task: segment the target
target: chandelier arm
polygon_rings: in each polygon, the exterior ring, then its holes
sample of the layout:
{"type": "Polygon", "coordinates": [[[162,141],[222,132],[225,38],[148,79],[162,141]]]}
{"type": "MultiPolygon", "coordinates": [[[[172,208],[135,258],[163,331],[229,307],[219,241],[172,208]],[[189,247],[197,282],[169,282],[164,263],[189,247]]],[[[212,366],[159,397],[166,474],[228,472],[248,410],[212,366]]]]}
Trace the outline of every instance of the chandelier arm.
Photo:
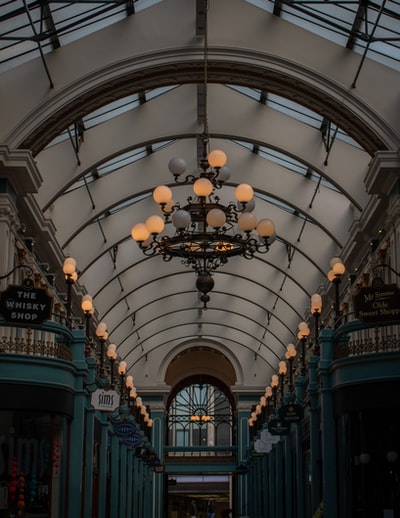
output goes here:
{"type": "Polygon", "coordinates": [[[190,184],[194,183],[197,178],[194,174],[188,174],[190,175],[186,175],[182,180],[182,177],[179,175],[174,175],[174,177],[175,183],[181,185],[190,184]]]}

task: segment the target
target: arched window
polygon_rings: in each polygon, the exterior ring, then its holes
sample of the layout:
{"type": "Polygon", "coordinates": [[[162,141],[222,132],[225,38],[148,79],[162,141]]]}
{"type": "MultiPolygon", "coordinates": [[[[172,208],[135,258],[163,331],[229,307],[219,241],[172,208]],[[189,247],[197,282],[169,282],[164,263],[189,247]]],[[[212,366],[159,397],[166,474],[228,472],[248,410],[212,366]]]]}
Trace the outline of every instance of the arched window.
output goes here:
{"type": "Polygon", "coordinates": [[[223,388],[215,384],[210,380],[205,381],[187,380],[187,384],[182,385],[172,394],[168,406],[168,445],[177,447],[210,446],[231,446],[233,442],[233,411],[231,399],[223,388]]]}

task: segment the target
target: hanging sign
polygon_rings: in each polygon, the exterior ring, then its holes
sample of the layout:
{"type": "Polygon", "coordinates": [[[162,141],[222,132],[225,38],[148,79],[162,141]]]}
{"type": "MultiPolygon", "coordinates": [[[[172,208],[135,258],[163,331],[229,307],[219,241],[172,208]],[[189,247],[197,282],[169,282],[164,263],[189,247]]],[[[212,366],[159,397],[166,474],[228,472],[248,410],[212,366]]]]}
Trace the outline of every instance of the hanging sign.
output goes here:
{"type": "Polygon", "coordinates": [[[269,431],[271,435],[286,435],[289,433],[290,429],[290,424],[279,419],[271,419],[268,423],[268,431],[269,431]]]}
{"type": "Polygon", "coordinates": [[[136,427],[134,423],[128,422],[121,422],[114,425],[114,430],[117,435],[123,437],[128,436],[132,434],[136,431],[136,427]]]}
{"type": "Polygon", "coordinates": [[[112,390],[98,389],[92,393],[91,399],[91,403],[93,407],[97,410],[110,412],[115,410],[119,406],[120,400],[120,396],[116,391],[112,390]]]}
{"type": "Polygon", "coordinates": [[[1,292],[0,297],[0,311],[7,323],[19,324],[33,326],[39,326],[51,317],[52,299],[48,294],[46,290],[35,288],[25,288],[21,286],[13,286],[7,286],[5,291],[1,292]]]}
{"type": "Polygon", "coordinates": [[[142,442],[143,438],[141,434],[137,432],[135,432],[131,435],[125,436],[123,438],[124,445],[125,444],[128,446],[135,447],[139,446],[142,442]]]}
{"type": "Polygon", "coordinates": [[[387,285],[383,285],[377,288],[372,286],[361,288],[353,298],[354,308],[356,317],[364,322],[369,323],[396,322],[400,322],[400,290],[396,284],[391,284],[387,285]]]}
{"type": "Polygon", "coordinates": [[[279,416],[281,420],[287,423],[294,422],[299,422],[304,416],[304,411],[302,406],[298,404],[287,404],[282,406],[279,411],[279,416]]]}

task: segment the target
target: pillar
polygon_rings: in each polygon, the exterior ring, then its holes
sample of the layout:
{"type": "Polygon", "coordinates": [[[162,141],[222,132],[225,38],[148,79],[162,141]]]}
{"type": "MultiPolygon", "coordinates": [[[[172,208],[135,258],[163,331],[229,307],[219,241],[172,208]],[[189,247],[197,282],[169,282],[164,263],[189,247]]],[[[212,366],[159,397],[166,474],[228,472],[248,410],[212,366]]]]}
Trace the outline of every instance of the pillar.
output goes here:
{"type": "Polygon", "coordinates": [[[309,360],[309,382],[308,391],[310,395],[310,441],[311,463],[311,499],[312,513],[315,513],[321,501],[321,462],[320,439],[320,432],[319,428],[320,424],[319,415],[319,391],[318,374],[317,372],[319,360],[318,356],[311,356],[309,360]]]}

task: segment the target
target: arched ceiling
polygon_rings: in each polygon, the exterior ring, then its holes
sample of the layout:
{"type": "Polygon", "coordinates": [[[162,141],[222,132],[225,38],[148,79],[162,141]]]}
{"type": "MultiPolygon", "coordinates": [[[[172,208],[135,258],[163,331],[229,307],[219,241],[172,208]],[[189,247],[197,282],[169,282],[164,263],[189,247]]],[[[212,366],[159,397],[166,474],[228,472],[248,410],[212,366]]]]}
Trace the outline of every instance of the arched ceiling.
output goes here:
{"type": "MultiPolygon", "coordinates": [[[[176,259],[166,263],[159,256],[145,257],[130,237],[131,226],[157,211],[150,194],[156,185],[167,184],[174,190],[174,200],[183,200],[191,193],[188,186],[175,186],[167,167],[170,157],[184,157],[191,171],[197,169],[198,141],[202,132],[203,2],[166,0],[137,13],[133,7],[146,2],[127,3],[129,19],[119,13],[113,24],[53,51],[3,72],[4,88],[15,85],[15,97],[5,111],[2,129],[3,142],[12,147],[32,150],[43,182],[33,199],[55,227],[55,238],[64,255],[76,257],[80,274],[79,287],[93,295],[97,318],[107,323],[111,341],[117,344],[120,357],[126,360],[139,385],[158,386],[164,382],[162,363],[194,344],[211,345],[246,374],[236,376],[245,386],[261,386],[268,382],[289,342],[295,341],[298,322],[307,317],[310,296],[324,284],[331,257],[341,254],[348,241],[351,224],[362,214],[370,198],[363,183],[374,152],[391,148],[398,142],[400,123],[391,109],[397,97],[392,80],[399,77],[396,69],[377,63],[337,44],[278,17],[285,3],[274,2],[275,14],[242,0],[209,2],[209,84],[207,90],[207,108],[211,147],[225,150],[232,175],[220,195],[226,203],[233,199],[233,188],[240,183],[250,183],[255,190],[257,218],[268,217],[276,223],[277,237],[269,252],[250,261],[235,257],[217,271],[208,309],[204,310],[195,286],[195,274],[176,259]],[[29,89],[23,78],[30,77],[29,89]]],[[[394,62],[399,59],[398,47],[393,46],[394,62]]],[[[113,2],[97,2],[105,8],[113,2]]],[[[330,13],[322,15],[331,22],[330,13]]]]}

